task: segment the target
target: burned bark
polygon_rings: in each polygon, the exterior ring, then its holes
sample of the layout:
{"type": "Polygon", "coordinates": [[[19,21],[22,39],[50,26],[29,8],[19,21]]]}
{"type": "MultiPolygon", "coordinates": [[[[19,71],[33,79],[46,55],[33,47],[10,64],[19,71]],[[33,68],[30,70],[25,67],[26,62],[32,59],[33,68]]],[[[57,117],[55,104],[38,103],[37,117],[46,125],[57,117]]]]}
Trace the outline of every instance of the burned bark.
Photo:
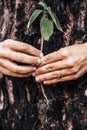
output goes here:
{"type": "MultiPolygon", "coordinates": [[[[86,130],[87,128],[87,73],[78,79],[79,80],[74,81],[59,83],[55,85],[50,85],[48,86],[44,85],[45,92],[49,101],[48,105],[38,85],[35,81],[33,77],[23,78],[21,81],[21,78],[15,78],[1,74],[0,75],[0,122],[2,130],[86,130]]],[[[87,0],[53,0],[51,1],[47,0],[43,0],[49,5],[50,5],[57,15],[64,30],[64,34],[60,32],[55,29],[55,31],[49,42],[44,43],[43,53],[46,55],[47,54],[57,50],[64,46],[78,43],[81,44],[87,41],[87,4],[87,0]]],[[[31,31],[27,30],[26,26],[29,18],[32,12],[36,8],[40,8],[38,5],[39,0],[4,0],[0,0],[0,41],[10,38],[14,40],[25,42],[34,46],[39,49],[41,45],[37,44],[40,39],[39,24],[39,18],[33,25],[31,31]]]]}

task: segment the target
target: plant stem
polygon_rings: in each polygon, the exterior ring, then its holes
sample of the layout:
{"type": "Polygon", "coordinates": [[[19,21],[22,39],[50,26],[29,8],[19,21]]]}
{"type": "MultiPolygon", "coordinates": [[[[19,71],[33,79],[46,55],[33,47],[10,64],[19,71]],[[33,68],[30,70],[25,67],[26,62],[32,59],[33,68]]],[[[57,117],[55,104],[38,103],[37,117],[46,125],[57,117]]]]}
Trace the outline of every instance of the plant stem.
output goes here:
{"type": "Polygon", "coordinates": [[[41,39],[41,48],[40,49],[42,53],[43,51],[43,45],[44,41],[42,37],[41,39]]]}
{"type": "MultiPolygon", "coordinates": [[[[49,101],[47,97],[45,92],[44,87],[42,84],[43,83],[40,83],[40,87],[43,95],[45,99],[47,104],[49,104],[49,101]]],[[[42,53],[43,50],[43,45],[44,41],[42,37],[41,39],[41,48],[40,49],[42,53]]]]}

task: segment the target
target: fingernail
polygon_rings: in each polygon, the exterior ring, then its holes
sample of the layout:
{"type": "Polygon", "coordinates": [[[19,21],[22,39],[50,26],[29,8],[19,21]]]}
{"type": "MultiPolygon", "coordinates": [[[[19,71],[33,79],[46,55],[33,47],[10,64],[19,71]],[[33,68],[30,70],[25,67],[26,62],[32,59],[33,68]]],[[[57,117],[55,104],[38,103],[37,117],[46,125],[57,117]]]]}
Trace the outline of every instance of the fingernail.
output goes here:
{"type": "Polygon", "coordinates": [[[38,59],[38,64],[40,64],[42,62],[41,59],[38,59]]]}
{"type": "Polygon", "coordinates": [[[33,71],[32,76],[36,77],[35,76],[35,73],[33,71]]]}
{"type": "Polygon", "coordinates": [[[35,78],[36,82],[39,82],[41,80],[37,77],[35,78]]]}
{"type": "Polygon", "coordinates": [[[43,84],[46,84],[46,81],[44,81],[43,84]]]}
{"type": "Polygon", "coordinates": [[[41,58],[44,56],[42,52],[40,55],[40,59],[41,58]]]}
{"type": "Polygon", "coordinates": [[[33,69],[35,72],[36,68],[36,67],[34,67],[33,69]]]}

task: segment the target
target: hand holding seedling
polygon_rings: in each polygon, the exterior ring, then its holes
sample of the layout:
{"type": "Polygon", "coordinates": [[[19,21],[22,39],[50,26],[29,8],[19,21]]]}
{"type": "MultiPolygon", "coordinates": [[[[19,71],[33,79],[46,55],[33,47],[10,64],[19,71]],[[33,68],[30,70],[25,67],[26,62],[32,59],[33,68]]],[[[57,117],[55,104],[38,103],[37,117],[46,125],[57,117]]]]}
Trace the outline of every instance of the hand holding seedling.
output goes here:
{"type": "Polygon", "coordinates": [[[37,69],[35,74],[36,78],[36,81],[39,82],[43,82],[45,84],[54,84],[60,82],[68,81],[71,80],[75,80],[77,79],[87,72],[87,43],[83,44],[78,44],[70,46],[60,49],[60,50],[47,55],[46,56],[42,58],[42,62],[41,66],[37,69]]]}
{"type": "Polygon", "coordinates": [[[40,58],[40,54],[41,52],[35,48],[30,45],[27,44],[22,42],[16,41],[9,39],[7,40],[6,40],[0,43],[0,72],[6,75],[9,75],[15,77],[27,77],[31,75],[36,69],[36,66],[40,64],[41,63],[40,58]],[[16,64],[19,63],[23,65],[16,64]]]}
{"type": "MultiPolygon", "coordinates": [[[[45,40],[48,41],[53,33],[53,21],[58,30],[62,31],[63,33],[63,31],[58,19],[54,13],[51,9],[51,8],[46,5],[45,3],[41,2],[38,4],[43,7],[43,10],[38,10],[40,9],[35,10],[31,16],[28,23],[28,29],[30,26],[36,19],[41,13],[42,15],[42,16],[40,20],[40,25],[41,39],[41,49],[40,49],[42,53],[43,49],[43,45],[45,40]],[[51,17],[52,21],[48,19],[48,15],[51,17]]],[[[45,93],[45,92],[44,88],[42,84],[43,83],[39,84],[42,91],[43,95],[46,100],[46,101],[48,105],[49,101],[45,93]]]]}
{"type": "MultiPolygon", "coordinates": [[[[60,49],[61,50],[52,53],[42,58],[42,62],[41,66],[37,69],[35,74],[34,74],[36,77],[36,81],[39,82],[43,82],[45,84],[54,84],[60,82],[72,80],[74,80],[78,78],[83,75],[83,74],[87,72],[87,43],[83,45],[74,45],[60,49]]],[[[36,10],[33,14],[30,20],[29,25],[30,27],[30,23],[32,23],[39,14],[43,13],[40,23],[40,27],[42,39],[41,46],[41,52],[43,48],[43,41],[46,40],[48,41],[50,37],[53,33],[53,24],[47,17],[47,12],[50,15],[58,30],[62,31],[61,25],[60,24],[57,18],[53,12],[52,11],[50,7],[47,7],[47,5],[41,2],[40,1],[40,5],[44,8],[43,12],[42,10],[36,10]]]]}

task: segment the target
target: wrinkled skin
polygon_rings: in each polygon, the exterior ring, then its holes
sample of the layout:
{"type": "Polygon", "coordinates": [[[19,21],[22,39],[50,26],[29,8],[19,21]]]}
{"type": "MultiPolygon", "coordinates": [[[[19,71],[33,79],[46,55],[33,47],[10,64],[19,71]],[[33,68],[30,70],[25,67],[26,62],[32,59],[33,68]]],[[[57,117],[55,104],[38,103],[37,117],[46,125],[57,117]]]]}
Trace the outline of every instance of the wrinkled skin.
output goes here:
{"type": "Polygon", "coordinates": [[[1,43],[2,45],[2,47],[0,49],[0,72],[7,75],[15,77],[26,77],[30,76],[33,71],[35,71],[36,67],[34,66],[36,66],[41,62],[40,59],[40,51],[30,45],[29,45],[25,43],[20,42],[9,39],[1,43]],[[17,62],[19,62],[23,64],[22,66],[17,64],[17,62]]]}
{"type": "Polygon", "coordinates": [[[2,43],[2,47],[0,53],[0,71],[5,74],[8,75],[15,77],[27,77],[31,75],[33,73],[34,76],[36,76],[36,81],[38,82],[42,82],[45,84],[52,84],[65,81],[73,80],[77,79],[87,72],[87,52],[86,47],[87,49],[87,42],[86,44],[74,45],[60,49],[60,50],[47,55],[42,58],[42,64],[40,58],[40,56],[41,52],[35,48],[30,45],[23,43],[20,44],[20,42],[9,39],[10,40],[7,40],[2,43]],[[22,63],[26,64],[22,66],[16,64],[14,61],[22,63]],[[40,67],[39,66],[37,70],[36,67],[34,67],[40,64],[41,63],[40,67]],[[34,74],[33,72],[36,70],[36,71],[34,74]]]}
{"type": "Polygon", "coordinates": [[[87,43],[83,44],[79,44],[78,46],[78,44],[63,48],[58,51],[52,53],[42,58],[42,63],[41,65],[36,71],[33,75],[37,76],[36,77],[36,81],[39,82],[43,82],[45,84],[52,84],[65,81],[74,80],[78,79],[80,77],[87,72],[87,43]]]}

